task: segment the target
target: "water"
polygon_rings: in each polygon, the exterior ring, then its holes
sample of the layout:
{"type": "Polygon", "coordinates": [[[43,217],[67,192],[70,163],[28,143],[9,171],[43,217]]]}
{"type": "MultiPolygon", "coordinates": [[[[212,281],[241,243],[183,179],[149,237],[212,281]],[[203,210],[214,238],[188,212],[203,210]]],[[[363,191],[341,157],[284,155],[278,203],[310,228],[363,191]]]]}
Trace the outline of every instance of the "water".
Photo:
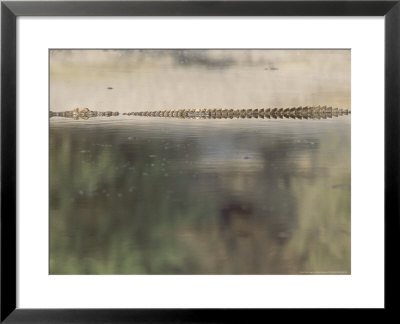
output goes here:
{"type": "Polygon", "coordinates": [[[258,120],[254,119],[200,120],[119,116],[84,120],[52,118],[50,122],[50,274],[259,274],[350,273],[350,116],[321,120],[258,120]]]}
{"type": "Polygon", "coordinates": [[[103,111],[107,110],[123,112],[169,109],[208,108],[218,108],[237,109],[310,106],[324,105],[350,109],[351,103],[351,61],[350,50],[51,50],[50,55],[50,109],[55,112],[69,110],[79,107],[87,107],[92,110],[103,111]]]}

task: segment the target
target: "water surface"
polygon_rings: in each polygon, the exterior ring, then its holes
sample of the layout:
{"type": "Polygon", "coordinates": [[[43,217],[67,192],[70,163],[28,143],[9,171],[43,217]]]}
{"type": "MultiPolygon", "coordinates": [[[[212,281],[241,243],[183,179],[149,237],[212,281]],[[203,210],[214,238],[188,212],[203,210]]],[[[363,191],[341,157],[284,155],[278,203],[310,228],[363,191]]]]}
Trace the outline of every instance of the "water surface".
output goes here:
{"type": "Polygon", "coordinates": [[[92,110],[103,111],[109,110],[123,112],[151,110],[201,108],[221,108],[234,109],[312,106],[324,105],[346,109],[351,109],[351,76],[350,69],[351,59],[350,50],[206,50],[200,49],[194,50],[183,49],[179,50],[50,50],[50,110],[55,111],[71,110],[77,107],[87,107],[92,110]]]}
{"type": "Polygon", "coordinates": [[[81,120],[52,118],[50,122],[50,274],[291,274],[314,273],[350,273],[350,116],[324,120],[263,120],[249,119],[227,120],[203,120],[133,117],[122,116],[81,120]]]}

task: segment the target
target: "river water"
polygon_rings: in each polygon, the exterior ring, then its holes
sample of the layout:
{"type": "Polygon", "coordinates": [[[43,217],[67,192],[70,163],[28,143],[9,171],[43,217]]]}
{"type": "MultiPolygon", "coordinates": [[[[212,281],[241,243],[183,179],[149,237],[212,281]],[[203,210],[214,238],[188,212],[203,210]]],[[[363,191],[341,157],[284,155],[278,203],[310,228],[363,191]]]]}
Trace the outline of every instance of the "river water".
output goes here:
{"type": "Polygon", "coordinates": [[[50,274],[290,274],[321,273],[350,274],[350,115],[326,120],[299,120],[235,119],[207,120],[140,117],[126,116],[80,120],[54,117],[50,121],[50,274]]]}

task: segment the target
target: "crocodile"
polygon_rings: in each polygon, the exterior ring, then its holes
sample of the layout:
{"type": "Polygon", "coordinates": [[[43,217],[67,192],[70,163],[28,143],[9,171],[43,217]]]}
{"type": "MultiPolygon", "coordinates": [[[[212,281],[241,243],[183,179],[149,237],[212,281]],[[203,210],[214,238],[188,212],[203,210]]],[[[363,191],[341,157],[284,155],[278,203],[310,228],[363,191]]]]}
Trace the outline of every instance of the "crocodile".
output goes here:
{"type": "MultiPolygon", "coordinates": [[[[337,117],[351,114],[351,110],[347,109],[335,108],[324,106],[317,106],[309,107],[305,107],[248,109],[185,109],[144,111],[124,113],[121,115],[152,117],[163,117],[187,119],[217,119],[250,118],[282,119],[286,118],[297,119],[323,119],[337,117]]],[[[108,111],[104,112],[92,111],[87,108],[76,108],[75,110],[63,112],[50,112],[50,117],[58,116],[79,119],[88,119],[89,117],[112,116],[118,116],[119,112],[114,112],[108,111]]]]}
{"type": "Polygon", "coordinates": [[[318,106],[314,107],[303,107],[283,108],[249,109],[184,109],[170,110],[150,111],[132,112],[123,114],[136,116],[157,117],[183,118],[202,119],[253,118],[282,119],[286,118],[299,119],[323,119],[347,115],[351,114],[351,110],[347,109],[334,108],[325,106],[318,106]]]}
{"type": "Polygon", "coordinates": [[[115,116],[119,116],[119,112],[106,111],[100,112],[102,111],[93,111],[88,108],[74,108],[76,109],[70,111],[56,112],[50,111],[49,114],[50,118],[53,117],[64,117],[76,119],[87,119],[91,117],[99,117],[103,116],[108,117],[115,116]]]}

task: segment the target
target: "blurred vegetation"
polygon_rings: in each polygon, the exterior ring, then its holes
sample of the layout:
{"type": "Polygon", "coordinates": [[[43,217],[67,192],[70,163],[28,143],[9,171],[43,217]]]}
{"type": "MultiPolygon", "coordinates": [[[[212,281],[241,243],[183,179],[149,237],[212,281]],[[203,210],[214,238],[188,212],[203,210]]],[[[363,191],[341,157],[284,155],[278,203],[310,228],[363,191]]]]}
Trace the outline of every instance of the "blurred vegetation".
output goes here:
{"type": "Polygon", "coordinates": [[[164,122],[164,127],[149,133],[132,121],[130,125],[83,123],[76,121],[61,123],[51,121],[50,134],[50,274],[283,274],[332,271],[350,273],[350,124],[323,128],[329,123],[310,121],[299,121],[305,123],[320,123],[321,134],[294,135],[284,131],[260,135],[256,128],[243,133],[221,129],[218,137],[212,128],[186,130],[185,136],[173,135],[177,124],[185,121],[164,122]],[[220,151],[212,147],[219,141],[226,147],[233,145],[222,165],[213,154],[220,151]],[[250,151],[251,155],[243,156],[242,149],[250,151]],[[230,161],[235,154],[239,157],[230,161]]]}

